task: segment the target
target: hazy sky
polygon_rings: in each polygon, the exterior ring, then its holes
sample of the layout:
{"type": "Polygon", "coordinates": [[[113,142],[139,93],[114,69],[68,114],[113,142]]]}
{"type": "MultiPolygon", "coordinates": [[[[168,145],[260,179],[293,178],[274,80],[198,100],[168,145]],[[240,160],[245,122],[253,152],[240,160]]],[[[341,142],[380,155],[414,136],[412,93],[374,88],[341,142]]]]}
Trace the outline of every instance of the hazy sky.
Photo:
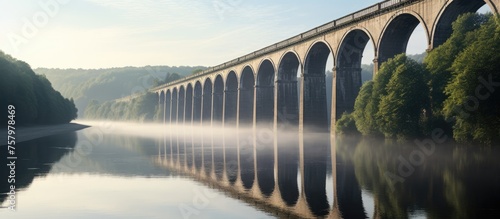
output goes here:
{"type": "MultiPolygon", "coordinates": [[[[196,65],[213,66],[272,44],[378,2],[378,0],[357,0],[353,1],[337,0],[296,1],[284,0],[149,0],[0,0],[0,50],[29,63],[34,67],[85,68],[99,68],[129,66],[162,65],[196,65]]],[[[421,40],[413,40],[408,49],[409,54],[425,51],[425,43],[421,40]]],[[[415,37],[422,39],[423,33],[417,29],[415,37]]]]}

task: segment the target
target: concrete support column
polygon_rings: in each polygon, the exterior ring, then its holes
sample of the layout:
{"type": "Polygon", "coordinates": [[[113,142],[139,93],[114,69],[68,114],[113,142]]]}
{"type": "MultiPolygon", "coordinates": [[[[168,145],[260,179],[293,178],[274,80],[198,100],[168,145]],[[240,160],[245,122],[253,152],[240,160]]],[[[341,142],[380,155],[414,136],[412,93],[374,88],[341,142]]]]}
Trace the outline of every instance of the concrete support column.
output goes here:
{"type": "MultiPolygon", "coordinates": [[[[304,128],[304,89],[304,74],[302,73],[299,80],[300,85],[299,102],[299,119],[298,123],[299,127],[299,132],[303,132],[304,128]]],[[[302,70],[302,72],[304,72],[303,69],[302,70]]],[[[300,67],[302,68],[304,67],[300,67]]]]}
{"type": "Polygon", "coordinates": [[[337,116],[336,118],[337,106],[337,68],[333,68],[332,70],[333,74],[332,81],[332,87],[331,106],[331,126],[330,128],[331,132],[335,133],[336,131],[336,124],[337,116]]]}
{"type": "Polygon", "coordinates": [[[254,130],[256,129],[257,121],[257,109],[258,105],[257,99],[259,98],[257,92],[257,85],[255,85],[253,89],[253,99],[252,118],[252,129],[254,130]]]}

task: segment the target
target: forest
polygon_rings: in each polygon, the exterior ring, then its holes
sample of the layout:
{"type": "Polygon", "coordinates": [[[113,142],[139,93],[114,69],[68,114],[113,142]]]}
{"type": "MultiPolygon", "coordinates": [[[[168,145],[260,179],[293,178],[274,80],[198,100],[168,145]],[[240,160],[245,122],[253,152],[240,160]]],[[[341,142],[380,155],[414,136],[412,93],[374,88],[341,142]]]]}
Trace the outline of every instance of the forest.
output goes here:
{"type": "Polygon", "coordinates": [[[500,93],[495,91],[500,85],[500,32],[499,17],[488,14],[466,14],[459,17],[453,25],[453,32],[450,38],[442,45],[429,52],[423,63],[419,63],[402,54],[397,56],[383,64],[373,81],[368,82],[363,85],[356,100],[353,113],[344,114],[337,124],[337,131],[343,133],[359,132],[365,135],[404,139],[413,137],[430,136],[437,132],[441,132],[451,135],[457,142],[476,142],[488,145],[500,140],[500,93]]]}
{"type": "Polygon", "coordinates": [[[8,114],[7,106],[12,105],[15,107],[15,125],[21,125],[58,124],[69,122],[77,117],[77,111],[73,99],[64,98],[63,95],[54,89],[49,81],[45,76],[36,74],[27,63],[16,59],[0,51],[0,74],[3,78],[0,81],[0,104],[4,116],[0,117],[0,123],[7,124],[8,114]]]}
{"type": "Polygon", "coordinates": [[[206,68],[201,66],[181,66],[177,67],[165,66],[147,66],[143,67],[127,67],[100,69],[58,69],[38,68],[34,70],[37,74],[44,75],[51,81],[55,89],[59,91],[66,97],[73,98],[76,106],[79,110],[79,118],[82,118],[86,109],[90,102],[94,100],[102,103],[108,101],[125,97],[130,95],[143,93],[149,89],[162,83],[166,80],[175,80],[206,68]]]}

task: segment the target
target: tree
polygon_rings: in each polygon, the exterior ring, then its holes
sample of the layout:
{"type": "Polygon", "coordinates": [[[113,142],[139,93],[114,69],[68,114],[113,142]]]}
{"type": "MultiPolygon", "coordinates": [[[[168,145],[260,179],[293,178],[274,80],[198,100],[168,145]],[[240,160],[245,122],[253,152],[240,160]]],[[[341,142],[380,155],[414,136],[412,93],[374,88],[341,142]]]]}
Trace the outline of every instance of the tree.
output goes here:
{"type": "MultiPolygon", "coordinates": [[[[16,109],[16,124],[21,125],[48,124],[53,124],[66,123],[76,118],[76,114],[77,110],[72,101],[63,97],[59,92],[55,90],[45,76],[41,75],[36,75],[27,63],[17,60],[8,55],[0,51],[0,71],[2,78],[0,82],[0,107],[6,110],[8,105],[13,105],[16,109]]],[[[7,115],[0,117],[0,122],[6,123],[7,115]]]]}
{"type": "MultiPolygon", "coordinates": [[[[432,114],[439,120],[443,120],[443,111],[442,113],[443,103],[447,99],[447,95],[444,91],[446,86],[452,78],[451,69],[452,65],[456,58],[467,46],[471,44],[474,40],[470,33],[478,28],[488,20],[491,15],[487,15],[474,13],[468,13],[458,17],[458,18],[453,24],[453,32],[449,39],[445,43],[431,51],[425,59],[424,62],[431,75],[430,83],[432,114]]],[[[439,125],[443,125],[446,123],[437,121],[439,125]]]]}
{"type": "Polygon", "coordinates": [[[477,30],[469,34],[469,39],[472,43],[468,45],[460,55],[455,59],[451,68],[452,78],[445,89],[445,93],[448,97],[444,102],[443,113],[447,118],[455,120],[453,132],[454,138],[459,141],[475,141],[487,144],[491,144],[496,141],[500,140],[500,92],[497,90],[500,89],[500,48],[500,20],[498,16],[496,17],[490,17],[488,21],[477,30]]]}
{"type": "Polygon", "coordinates": [[[374,83],[373,81],[369,81],[362,86],[357,98],[355,102],[354,111],[355,112],[351,113],[358,131],[365,135],[372,135],[378,133],[378,129],[376,125],[375,114],[377,110],[373,108],[374,106],[372,96],[373,89],[374,83]]]}
{"type": "Polygon", "coordinates": [[[388,61],[386,65],[397,66],[391,77],[389,82],[386,87],[386,94],[381,96],[379,109],[376,115],[381,132],[388,137],[403,137],[416,136],[422,134],[423,126],[422,122],[425,117],[425,113],[428,109],[429,103],[428,87],[425,79],[427,72],[423,66],[415,61],[407,58],[403,53],[388,61]]]}

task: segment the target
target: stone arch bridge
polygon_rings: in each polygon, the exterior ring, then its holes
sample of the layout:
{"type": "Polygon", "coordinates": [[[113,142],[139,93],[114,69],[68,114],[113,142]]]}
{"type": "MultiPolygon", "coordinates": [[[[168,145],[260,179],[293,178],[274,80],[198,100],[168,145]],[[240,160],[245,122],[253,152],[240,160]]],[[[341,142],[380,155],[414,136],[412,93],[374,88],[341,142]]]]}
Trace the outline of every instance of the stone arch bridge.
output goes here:
{"type": "Polygon", "coordinates": [[[398,54],[405,52],[410,37],[415,28],[421,23],[427,37],[428,51],[445,42],[452,32],[452,24],[462,13],[475,12],[486,4],[496,15],[500,9],[500,0],[388,0],[376,4],[280,42],[185,78],[152,89],[159,97],[159,103],[164,113],[163,118],[166,123],[175,124],[197,124],[212,125],[218,123],[225,125],[252,126],[262,124],[273,125],[282,122],[304,129],[313,129],[321,131],[328,131],[343,112],[352,111],[355,99],[361,87],[361,60],[365,45],[373,42],[375,75],[380,64],[398,54]],[[333,66],[327,66],[333,70],[331,101],[331,115],[328,115],[325,69],[329,55],[333,56],[333,66]]]}

